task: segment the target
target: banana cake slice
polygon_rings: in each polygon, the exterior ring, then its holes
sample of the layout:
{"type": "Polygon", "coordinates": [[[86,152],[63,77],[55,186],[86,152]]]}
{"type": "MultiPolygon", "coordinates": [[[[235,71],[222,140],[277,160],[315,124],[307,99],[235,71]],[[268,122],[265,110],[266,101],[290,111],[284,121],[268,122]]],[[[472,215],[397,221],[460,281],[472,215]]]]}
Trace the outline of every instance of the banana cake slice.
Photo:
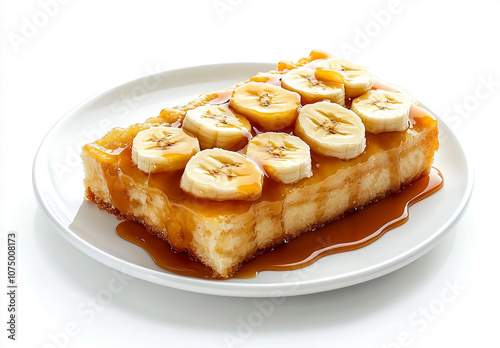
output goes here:
{"type": "Polygon", "coordinates": [[[437,120],[404,92],[373,79],[367,68],[346,60],[333,57],[321,51],[313,51],[310,55],[295,62],[280,62],[275,71],[260,73],[224,90],[203,94],[188,104],[162,110],[158,116],[128,127],[111,129],[104,137],[84,146],[82,152],[85,174],[86,198],[119,218],[138,222],[178,251],[185,251],[193,259],[209,267],[215,278],[228,278],[234,275],[244,261],[252,259],[261,252],[341,217],[347,212],[394,193],[421,176],[429,173],[438,144],[437,120]]]}

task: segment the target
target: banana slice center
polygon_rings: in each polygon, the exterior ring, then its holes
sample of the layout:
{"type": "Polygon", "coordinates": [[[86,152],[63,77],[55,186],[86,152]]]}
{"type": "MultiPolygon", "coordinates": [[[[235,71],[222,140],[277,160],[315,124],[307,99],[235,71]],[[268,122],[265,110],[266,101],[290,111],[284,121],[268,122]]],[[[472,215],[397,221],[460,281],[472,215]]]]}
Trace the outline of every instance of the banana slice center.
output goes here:
{"type": "Polygon", "coordinates": [[[308,87],[312,88],[315,87],[324,87],[324,84],[322,83],[314,77],[312,76],[307,76],[306,78],[308,85],[308,87]]]}
{"type": "Polygon", "coordinates": [[[286,148],[284,146],[276,147],[275,147],[270,144],[270,146],[267,151],[268,155],[269,153],[271,157],[278,159],[283,158],[285,155],[286,148]]]}
{"type": "Polygon", "coordinates": [[[153,133],[150,138],[146,140],[146,145],[144,148],[145,150],[158,151],[163,153],[166,155],[170,152],[174,152],[176,147],[183,147],[184,145],[182,137],[177,136],[173,133],[169,133],[165,131],[153,133]]]}
{"type": "Polygon", "coordinates": [[[149,148],[154,148],[156,147],[161,150],[165,150],[174,145],[174,143],[169,140],[169,139],[171,135],[169,134],[165,136],[160,138],[151,138],[150,141],[154,143],[156,143],[156,145],[152,144],[149,148]]]}
{"type": "Polygon", "coordinates": [[[268,107],[272,104],[273,96],[268,93],[263,93],[265,94],[260,95],[258,99],[259,104],[264,107],[268,107]]]}
{"type": "Polygon", "coordinates": [[[207,110],[201,117],[201,118],[205,119],[209,122],[216,127],[227,127],[242,128],[243,124],[236,119],[233,115],[226,113],[222,111],[219,113],[214,113],[213,114],[211,110],[207,110]]]}
{"type": "Polygon", "coordinates": [[[363,72],[365,70],[360,68],[355,68],[343,66],[341,66],[340,71],[347,75],[352,74],[356,74],[356,75],[363,72]]]}
{"type": "Polygon", "coordinates": [[[317,118],[311,118],[311,122],[317,127],[317,130],[321,130],[331,135],[335,135],[346,136],[351,135],[352,131],[357,126],[351,122],[348,118],[337,118],[332,117],[332,113],[321,110],[317,110],[318,114],[322,116],[317,118]]]}
{"type": "Polygon", "coordinates": [[[240,165],[236,163],[225,163],[215,160],[213,164],[209,165],[202,165],[202,170],[204,170],[210,175],[215,178],[231,181],[239,176],[237,172],[240,165]]]}
{"type": "Polygon", "coordinates": [[[333,120],[334,119],[330,119],[328,123],[328,120],[321,124],[318,124],[318,127],[323,129],[324,130],[328,133],[333,134],[337,134],[337,126],[338,122],[333,120]]]}
{"type": "Polygon", "coordinates": [[[377,100],[372,101],[370,105],[374,106],[380,110],[394,110],[399,108],[402,104],[401,102],[393,98],[386,96],[385,97],[385,98],[377,100]]]}

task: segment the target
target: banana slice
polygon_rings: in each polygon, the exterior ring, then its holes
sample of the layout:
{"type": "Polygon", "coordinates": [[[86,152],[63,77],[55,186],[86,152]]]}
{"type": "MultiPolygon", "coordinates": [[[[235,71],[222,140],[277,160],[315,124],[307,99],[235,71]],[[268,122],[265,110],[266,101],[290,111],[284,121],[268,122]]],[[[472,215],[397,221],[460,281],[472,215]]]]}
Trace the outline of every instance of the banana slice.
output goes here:
{"type": "Polygon", "coordinates": [[[310,149],[308,145],[302,140],[296,136],[284,133],[266,132],[268,133],[262,133],[254,137],[247,145],[246,152],[247,157],[251,159],[259,165],[272,180],[286,184],[294,183],[304,178],[312,176],[310,149]]]}
{"type": "Polygon", "coordinates": [[[296,119],[300,102],[300,95],[277,86],[266,83],[252,82],[248,82],[234,90],[233,94],[230,101],[230,106],[237,112],[242,114],[247,117],[250,121],[267,130],[273,131],[277,131],[293,125],[296,119]]]}
{"type": "Polygon", "coordinates": [[[286,89],[300,94],[302,103],[304,105],[326,100],[345,106],[345,94],[344,85],[340,83],[319,81],[315,76],[315,73],[313,69],[305,68],[299,68],[288,71],[283,77],[280,85],[286,89]]]}
{"type": "Polygon", "coordinates": [[[152,127],[138,133],[133,140],[132,149],[132,159],[139,169],[149,173],[163,171],[171,171],[183,169],[190,158],[200,150],[198,140],[188,135],[181,128],[167,127],[152,127]]]}
{"type": "Polygon", "coordinates": [[[335,103],[323,102],[310,104],[303,107],[300,112],[295,127],[295,134],[304,140],[315,151],[323,155],[345,159],[355,158],[363,152],[366,146],[365,128],[360,118],[353,112],[335,103]]]}
{"type": "Polygon", "coordinates": [[[213,148],[215,147],[230,150],[239,150],[246,144],[251,137],[251,126],[248,120],[230,110],[227,104],[223,105],[204,105],[187,111],[182,127],[188,134],[192,134],[198,138],[201,149],[213,148]]]}
{"type": "Polygon", "coordinates": [[[332,58],[318,63],[315,71],[315,75],[318,80],[332,82],[340,83],[344,84],[346,96],[352,98],[358,97],[371,89],[372,85],[372,77],[367,68],[344,59],[332,58]]]}
{"type": "Polygon", "coordinates": [[[409,113],[411,105],[411,99],[406,95],[401,93],[382,90],[372,90],[353,100],[351,108],[362,120],[368,132],[376,134],[383,132],[398,131],[403,131],[407,129],[409,124],[409,113]]]}
{"type": "Polygon", "coordinates": [[[221,149],[207,149],[198,153],[190,159],[181,178],[180,187],[186,192],[198,198],[204,198],[218,201],[231,200],[255,200],[262,194],[263,176],[256,164],[244,156],[238,153],[221,149]]]}

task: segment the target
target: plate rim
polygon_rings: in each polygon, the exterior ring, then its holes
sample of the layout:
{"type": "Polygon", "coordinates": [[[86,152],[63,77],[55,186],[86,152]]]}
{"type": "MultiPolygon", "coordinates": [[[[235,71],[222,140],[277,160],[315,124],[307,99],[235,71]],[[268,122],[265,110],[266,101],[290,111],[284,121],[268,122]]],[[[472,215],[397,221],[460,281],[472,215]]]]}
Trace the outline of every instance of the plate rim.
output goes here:
{"type": "MultiPolygon", "coordinates": [[[[50,209],[42,194],[39,183],[42,155],[50,138],[60,126],[76,115],[79,109],[100,98],[105,94],[117,89],[140,82],[145,78],[141,77],[93,94],[71,109],[54,124],[43,138],[34,157],[32,169],[32,183],[36,199],[45,214],[56,227],[59,233],[76,248],[88,256],[109,267],[137,278],[172,288],[210,295],[237,297],[273,297],[273,293],[277,296],[290,296],[303,295],[338,289],[368,281],[385,275],[405,266],[419,258],[433,248],[460,219],[466,210],[469,203],[474,184],[474,169],[466,152],[448,125],[428,108],[420,104],[437,118],[441,128],[443,124],[448,136],[452,136],[458,145],[467,169],[467,184],[461,196],[461,200],[457,208],[440,227],[425,239],[405,252],[385,261],[351,273],[347,275],[338,275],[310,281],[295,288],[293,283],[291,290],[289,284],[270,283],[266,284],[258,284],[235,282],[228,280],[208,280],[182,276],[166,271],[162,272],[163,277],[151,273],[155,271],[133,263],[106,252],[71,231],[54,211],[50,209]],[[209,284],[222,284],[226,284],[221,287],[215,286],[205,286],[209,284]],[[340,277],[342,281],[334,280],[340,277]]],[[[258,62],[241,62],[239,63],[221,63],[188,67],[160,72],[149,76],[177,73],[181,74],[201,70],[217,69],[229,66],[238,67],[247,67],[272,68],[275,64],[258,62]]],[[[288,271],[274,271],[282,274],[288,271]]]]}

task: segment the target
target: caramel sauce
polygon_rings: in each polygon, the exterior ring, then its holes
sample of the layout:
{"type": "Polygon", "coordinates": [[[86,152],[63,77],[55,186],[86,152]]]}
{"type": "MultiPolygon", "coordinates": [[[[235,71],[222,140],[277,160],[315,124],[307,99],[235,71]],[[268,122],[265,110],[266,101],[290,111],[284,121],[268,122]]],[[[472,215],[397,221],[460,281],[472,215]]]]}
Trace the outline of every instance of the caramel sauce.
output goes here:
{"type": "MultiPolygon", "coordinates": [[[[443,184],[443,179],[441,173],[433,167],[429,174],[421,177],[403,189],[375,203],[370,204],[353,212],[348,213],[343,217],[313,231],[308,232],[289,242],[280,245],[243,264],[234,277],[239,278],[249,278],[254,277],[260,272],[268,270],[278,271],[293,270],[305,267],[325,256],[336,253],[359,249],[379,239],[386,232],[406,222],[409,218],[409,206],[425,198],[439,190],[443,184]]],[[[151,234],[141,225],[134,222],[126,221],[119,224],[116,229],[117,234],[124,239],[137,245],[146,250],[156,264],[161,268],[180,275],[201,278],[213,278],[212,271],[200,263],[190,259],[186,253],[174,251],[168,243],[151,234]]]]}

